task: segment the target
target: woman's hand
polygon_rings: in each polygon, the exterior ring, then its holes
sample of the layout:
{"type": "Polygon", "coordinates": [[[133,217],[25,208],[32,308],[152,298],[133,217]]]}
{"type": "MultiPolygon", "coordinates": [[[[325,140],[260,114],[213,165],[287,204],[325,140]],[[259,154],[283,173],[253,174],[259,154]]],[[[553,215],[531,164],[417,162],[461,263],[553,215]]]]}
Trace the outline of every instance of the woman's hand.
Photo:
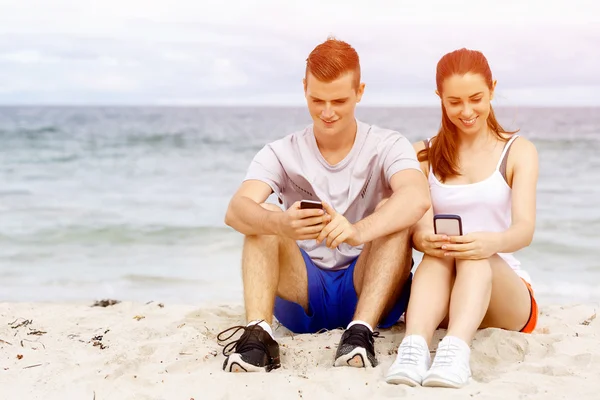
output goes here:
{"type": "Polygon", "coordinates": [[[475,232],[460,236],[450,236],[449,239],[450,243],[445,244],[441,247],[445,257],[453,257],[459,259],[469,259],[473,260],[482,259],[486,259],[497,253],[500,247],[499,240],[499,234],[492,232],[475,232]]]}
{"type": "Polygon", "coordinates": [[[435,257],[439,258],[443,258],[445,254],[445,250],[441,247],[450,243],[449,238],[447,235],[436,234],[432,232],[423,232],[414,234],[414,240],[418,242],[418,248],[425,254],[435,257]]]}

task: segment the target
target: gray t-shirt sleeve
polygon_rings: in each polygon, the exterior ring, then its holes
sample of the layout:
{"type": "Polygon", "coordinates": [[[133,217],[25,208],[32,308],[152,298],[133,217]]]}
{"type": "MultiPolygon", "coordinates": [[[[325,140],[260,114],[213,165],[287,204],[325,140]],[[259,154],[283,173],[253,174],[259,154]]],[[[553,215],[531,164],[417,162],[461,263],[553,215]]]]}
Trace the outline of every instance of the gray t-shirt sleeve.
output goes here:
{"type": "Polygon", "coordinates": [[[258,180],[267,183],[272,189],[274,193],[278,196],[280,195],[283,189],[285,173],[279,160],[273,150],[269,145],[266,145],[256,154],[249,166],[244,180],[258,180]]]}
{"type": "Polygon", "coordinates": [[[398,172],[407,169],[415,169],[422,171],[419,164],[415,150],[409,140],[405,137],[400,135],[394,141],[391,145],[383,161],[383,166],[386,182],[390,184],[391,177],[398,172]]]}

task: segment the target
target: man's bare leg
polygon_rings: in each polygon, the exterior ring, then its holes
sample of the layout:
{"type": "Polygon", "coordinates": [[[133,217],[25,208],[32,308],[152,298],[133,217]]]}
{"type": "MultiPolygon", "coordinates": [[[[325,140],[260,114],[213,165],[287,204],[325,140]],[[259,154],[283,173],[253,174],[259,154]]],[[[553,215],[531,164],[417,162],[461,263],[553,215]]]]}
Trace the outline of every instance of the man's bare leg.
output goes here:
{"type": "MultiPolygon", "coordinates": [[[[223,365],[224,370],[230,372],[268,371],[280,367],[279,344],[274,340],[271,328],[275,297],[276,295],[299,304],[306,310],[308,306],[308,294],[307,273],[303,257],[295,241],[274,235],[253,235],[245,238],[242,256],[242,273],[247,325],[260,325],[246,330],[228,354],[223,365]]],[[[265,209],[277,212],[283,212],[280,208],[271,204],[261,204],[265,209]]],[[[228,340],[232,335],[221,338],[228,330],[219,335],[218,340],[228,340]]]]}
{"type": "MultiPolygon", "coordinates": [[[[354,276],[355,289],[359,298],[354,319],[366,322],[375,328],[382,318],[392,309],[401,293],[405,283],[410,274],[412,262],[412,248],[410,244],[410,229],[405,230],[385,237],[377,239],[365,247],[359,258],[355,267],[354,276]]],[[[379,204],[378,208],[384,204],[385,200],[379,204]]]]}
{"type": "MultiPolygon", "coordinates": [[[[282,298],[299,304],[306,310],[308,306],[308,285],[306,267],[300,249],[294,240],[272,235],[262,235],[260,236],[246,236],[242,254],[242,274],[244,290],[244,297],[247,321],[264,320],[271,325],[272,320],[275,297],[277,294],[282,298]]],[[[266,203],[261,205],[266,209],[276,212],[283,212],[275,205],[266,203]]]]}
{"type": "Polygon", "coordinates": [[[336,355],[335,366],[366,367],[368,358],[372,366],[376,366],[377,362],[374,352],[372,330],[377,326],[379,322],[394,306],[410,273],[412,256],[412,249],[410,245],[410,229],[380,238],[365,246],[356,264],[354,272],[354,283],[358,298],[358,302],[352,325],[342,336],[336,355]],[[359,323],[367,323],[369,327],[359,323]]]}

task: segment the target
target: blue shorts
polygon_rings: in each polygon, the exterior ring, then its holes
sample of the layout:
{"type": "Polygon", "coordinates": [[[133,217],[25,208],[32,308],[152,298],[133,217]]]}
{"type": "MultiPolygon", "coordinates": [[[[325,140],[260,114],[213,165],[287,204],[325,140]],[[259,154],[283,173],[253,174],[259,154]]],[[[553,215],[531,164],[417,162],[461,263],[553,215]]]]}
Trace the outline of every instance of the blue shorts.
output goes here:
{"type": "MultiPolygon", "coordinates": [[[[274,309],[274,315],[281,324],[294,333],[315,333],[324,329],[330,330],[340,328],[345,328],[353,319],[358,300],[353,281],[353,275],[357,258],[345,270],[331,271],[322,269],[316,266],[309,256],[304,250],[300,249],[306,265],[308,280],[308,297],[309,307],[308,314],[301,305],[276,297],[274,309]]],[[[396,303],[391,311],[383,317],[379,325],[380,328],[388,328],[395,324],[406,310],[410,294],[412,279],[412,272],[408,278],[396,303]]]]}

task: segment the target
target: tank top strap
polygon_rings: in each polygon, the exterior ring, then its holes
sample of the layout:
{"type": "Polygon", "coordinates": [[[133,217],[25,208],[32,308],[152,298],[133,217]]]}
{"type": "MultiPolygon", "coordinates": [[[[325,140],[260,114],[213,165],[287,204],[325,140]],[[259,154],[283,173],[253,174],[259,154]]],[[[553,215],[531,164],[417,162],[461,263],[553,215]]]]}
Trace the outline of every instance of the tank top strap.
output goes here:
{"type": "MultiPolygon", "coordinates": [[[[430,144],[431,138],[427,138],[423,141],[425,148],[425,149],[429,150],[430,146],[430,144]]],[[[432,174],[433,172],[432,168],[431,163],[432,162],[428,161],[429,169],[429,173],[432,174]]]]}
{"type": "MultiPolygon", "coordinates": [[[[499,161],[496,167],[496,169],[502,172],[502,170],[506,171],[506,167],[508,156],[509,151],[511,146],[515,139],[516,139],[520,136],[515,134],[514,134],[505,145],[499,161]]],[[[505,173],[502,174],[505,175],[505,173]]]]}

